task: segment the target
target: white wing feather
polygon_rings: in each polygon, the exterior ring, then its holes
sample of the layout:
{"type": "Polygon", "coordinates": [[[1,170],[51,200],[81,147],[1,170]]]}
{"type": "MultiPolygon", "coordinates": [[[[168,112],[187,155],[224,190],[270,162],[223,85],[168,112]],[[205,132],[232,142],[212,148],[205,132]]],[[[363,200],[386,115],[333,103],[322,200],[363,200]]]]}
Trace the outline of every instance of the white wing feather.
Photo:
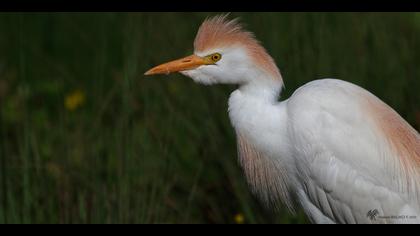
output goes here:
{"type": "Polygon", "coordinates": [[[287,111],[289,116],[288,133],[294,148],[293,153],[297,168],[299,187],[296,191],[303,207],[308,215],[314,222],[323,223],[419,223],[420,219],[418,196],[412,196],[403,191],[401,182],[402,172],[397,159],[389,146],[373,126],[360,104],[356,99],[361,92],[373,96],[366,91],[352,84],[343,81],[327,79],[311,82],[297,90],[287,102],[287,111]],[[368,216],[368,211],[379,211],[373,218],[368,216]]]}

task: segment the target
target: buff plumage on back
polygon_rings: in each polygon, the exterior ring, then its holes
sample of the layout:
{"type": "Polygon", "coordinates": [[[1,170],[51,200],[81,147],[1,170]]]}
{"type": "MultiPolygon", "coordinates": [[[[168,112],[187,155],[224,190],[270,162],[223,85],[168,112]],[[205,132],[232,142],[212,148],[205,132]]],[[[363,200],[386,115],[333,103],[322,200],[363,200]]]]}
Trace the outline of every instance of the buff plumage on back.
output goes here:
{"type": "Polygon", "coordinates": [[[256,65],[258,65],[275,79],[283,80],[282,79],[280,72],[273,59],[272,58],[261,45],[251,32],[245,30],[238,21],[238,19],[228,20],[227,15],[221,15],[206,19],[200,27],[194,42],[194,48],[196,52],[205,52],[214,49],[220,49],[235,46],[241,46],[245,48],[249,54],[249,55],[254,61],[256,65]]]}
{"type": "Polygon", "coordinates": [[[390,148],[397,160],[398,165],[397,166],[403,181],[400,185],[401,190],[410,194],[417,198],[418,203],[420,204],[420,134],[413,128],[396,112],[383,102],[375,97],[371,96],[361,95],[364,99],[366,111],[374,120],[376,126],[388,143],[390,148]]]}

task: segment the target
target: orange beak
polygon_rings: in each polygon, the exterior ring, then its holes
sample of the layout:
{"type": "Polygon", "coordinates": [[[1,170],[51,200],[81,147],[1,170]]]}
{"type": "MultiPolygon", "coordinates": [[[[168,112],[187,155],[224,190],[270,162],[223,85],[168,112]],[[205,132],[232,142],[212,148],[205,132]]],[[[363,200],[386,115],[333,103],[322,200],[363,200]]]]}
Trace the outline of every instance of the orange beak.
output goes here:
{"type": "Polygon", "coordinates": [[[162,64],[151,69],[146,72],[145,75],[166,74],[188,70],[190,70],[198,67],[202,65],[206,65],[209,64],[204,58],[194,55],[192,55],[187,57],[176,60],[162,64]]]}

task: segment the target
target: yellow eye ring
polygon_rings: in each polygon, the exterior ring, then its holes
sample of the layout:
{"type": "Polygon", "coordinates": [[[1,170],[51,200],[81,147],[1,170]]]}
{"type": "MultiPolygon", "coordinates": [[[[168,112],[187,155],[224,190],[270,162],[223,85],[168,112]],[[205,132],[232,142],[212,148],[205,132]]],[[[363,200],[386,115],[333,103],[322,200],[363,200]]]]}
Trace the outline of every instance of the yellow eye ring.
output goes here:
{"type": "Polygon", "coordinates": [[[221,58],[221,54],[217,53],[213,54],[210,56],[210,57],[213,62],[216,62],[220,60],[221,58]]]}

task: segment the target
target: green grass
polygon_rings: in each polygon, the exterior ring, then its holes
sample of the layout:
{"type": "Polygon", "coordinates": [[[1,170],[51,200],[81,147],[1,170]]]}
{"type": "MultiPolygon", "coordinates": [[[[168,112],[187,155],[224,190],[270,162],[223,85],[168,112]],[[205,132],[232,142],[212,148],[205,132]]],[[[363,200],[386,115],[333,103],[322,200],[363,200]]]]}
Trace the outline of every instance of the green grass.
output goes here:
{"type": "MultiPolygon", "coordinates": [[[[284,208],[277,213],[263,208],[256,198],[250,194],[241,171],[237,164],[235,137],[227,116],[227,99],[234,86],[219,85],[211,87],[201,86],[180,75],[144,77],[143,73],[153,65],[190,54],[195,33],[202,20],[213,13],[0,13],[0,223],[234,223],[235,214],[243,214],[247,223],[307,223],[302,213],[292,217],[284,208]],[[73,111],[66,109],[64,99],[78,89],[85,94],[85,102],[73,111]]],[[[334,77],[353,82],[371,91],[394,108],[416,128],[420,128],[420,52],[420,15],[411,13],[232,13],[231,17],[239,17],[264,45],[277,62],[287,86],[281,97],[288,97],[298,87],[311,80],[327,77],[334,77]]]]}

